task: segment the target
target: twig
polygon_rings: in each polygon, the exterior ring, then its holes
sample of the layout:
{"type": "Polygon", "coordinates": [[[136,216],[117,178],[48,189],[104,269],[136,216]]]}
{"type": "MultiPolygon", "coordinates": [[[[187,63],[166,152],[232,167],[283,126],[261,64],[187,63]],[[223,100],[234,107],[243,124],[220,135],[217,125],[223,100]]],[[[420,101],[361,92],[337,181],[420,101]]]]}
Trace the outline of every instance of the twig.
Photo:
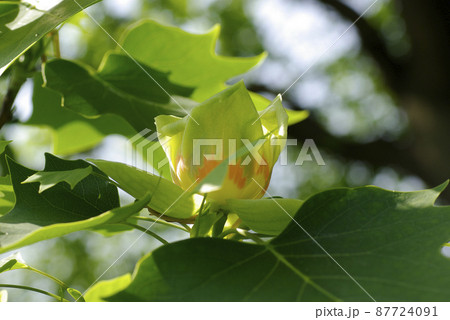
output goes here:
{"type": "Polygon", "coordinates": [[[5,95],[2,103],[2,107],[0,113],[0,129],[7,123],[12,120],[12,108],[16,97],[21,87],[26,81],[26,77],[23,70],[20,66],[16,66],[11,69],[12,72],[7,91],[5,95]]]}
{"type": "Polygon", "coordinates": [[[54,57],[57,58],[61,58],[60,45],[59,38],[59,34],[58,30],[53,30],[51,34],[53,47],[54,57]]]}

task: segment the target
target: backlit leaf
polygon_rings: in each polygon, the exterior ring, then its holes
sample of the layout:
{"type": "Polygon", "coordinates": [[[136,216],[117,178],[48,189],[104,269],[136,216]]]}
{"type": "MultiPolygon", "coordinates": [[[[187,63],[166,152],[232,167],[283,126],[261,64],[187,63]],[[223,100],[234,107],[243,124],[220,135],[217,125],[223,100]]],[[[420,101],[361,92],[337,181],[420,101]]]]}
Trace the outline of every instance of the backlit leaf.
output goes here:
{"type": "Polygon", "coordinates": [[[126,120],[119,116],[111,114],[102,115],[94,119],[88,119],[69,109],[61,106],[61,95],[47,88],[42,87],[43,83],[41,74],[37,73],[33,79],[34,84],[33,91],[33,112],[29,120],[24,124],[50,128],[53,132],[53,150],[55,154],[62,155],[71,154],[88,150],[94,147],[104,139],[107,135],[118,134],[127,137],[132,137],[137,133],[126,120]]]}
{"type": "Polygon", "coordinates": [[[19,252],[17,252],[5,258],[1,259],[0,260],[0,273],[7,271],[19,269],[25,269],[28,267],[19,252]]]}
{"type": "Polygon", "coordinates": [[[12,62],[29,47],[61,23],[83,9],[99,1],[100,0],[77,0],[78,4],[72,0],[57,0],[35,1],[23,0],[13,4],[11,0],[4,3],[0,2],[0,76],[7,67],[12,62]]]}
{"type": "Polygon", "coordinates": [[[216,55],[215,51],[216,43],[221,29],[218,25],[205,34],[192,34],[178,28],[164,25],[148,20],[139,23],[131,28],[124,37],[123,46],[135,59],[149,66],[161,71],[170,73],[169,80],[174,83],[185,86],[195,88],[192,98],[197,101],[202,101],[225,88],[225,82],[238,75],[243,74],[263,60],[267,54],[263,53],[254,57],[228,57],[216,55]]]}

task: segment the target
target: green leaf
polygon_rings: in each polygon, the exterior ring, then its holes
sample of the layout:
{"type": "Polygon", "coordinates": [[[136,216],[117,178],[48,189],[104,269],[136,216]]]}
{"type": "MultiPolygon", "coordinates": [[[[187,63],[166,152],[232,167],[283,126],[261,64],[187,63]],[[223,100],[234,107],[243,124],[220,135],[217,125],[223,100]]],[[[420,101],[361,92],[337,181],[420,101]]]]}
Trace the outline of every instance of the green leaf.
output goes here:
{"type": "Polygon", "coordinates": [[[27,179],[21,183],[29,183],[40,182],[39,190],[39,194],[46,190],[50,188],[63,181],[68,183],[72,189],[82,180],[91,174],[93,171],[91,166],[87,166],[89,167],[83,168],[64,171],[40,171],[27,178],[27,179]]]}
{"type": "Polygon", "coordinates": [[[122,117],[138,132],[146,129],[155,130],[154,117],[161,114],[172,114],[184,116],[195,103],[175,96],[171,100],[168,94],[173,95],[191,93],[186,88],[170,84],[166,75],[155,70],[144,66],[145,72],[128,57],[113,54],[106,57],[106,61],[102,65],[97,73],[88,67],[68,60],[56,59],[45,64],[44,72],[45,86],[59,92],[63,97],[63,106],[89,118],[95,118],[104,114],[114,114],[122,117]],[[130,84],[141,81],[141,85],[130,91],[130,84]],[[164,89],[160,88],[159,82],[165,83],[164,89]]]}
{"type": "Polygon", "coordinates": [[[32,45],[61,23],[80,11],[85,8],[99,1],[97,0],[77,0],[78,4],[72,0],[49,0],[40,2],[23,0],[14,4],[10,1],[4,3],[0,2],[0,75],[12,62],[32,45]]]}
{"type": "Polygon", "coordinates": [[[5,150],[5,148],[13,141],[11,140],[7,141],[1,140],[0,141],[0,154],[2,154],[5,150]]]}
{"type": "Polygon", "coordinates": [[[0,273],[7,271],[19,269],[26,269],[29,267],[28,266],[23,259],[20,253],[18,252],[0,260],[0,273]]]}
{"type": "MultiPolygon", "coordinates": [[[[192,34],[175,27],[163,25],[151,20],[147,20],[139,23],[131,28],[126,34],[123,41],[123,48],[139,61],[158,70],[170,72],[169,80],[178,84],[195,88],[192,98],[197,101],[202,101],[226,88],[225,82],[248,71],[264,60],[267,54],[263,53],[254,57],[228,57],[216,55],[215,50],[217,41],[221,28],[217,25],[205,34],[192,34]]],[[[307,118],[309,112],[285,109],[289,117],[289,125],[295,124],[307,118]]],[[[259,111],[263,110],[270,104],[270,100],[256,93],[251,93],[251,97],[259,111]]]]}
{"type": "Polygon", "coordinates": [[[106,82],[114,88],[138,98],[163,104],[170,103],[170,98],[168,94],[184,97],[188,97],[192,94],[193,90],[190,85],[182,86],[171,83],[168,79],[170,73],[166,72],[162,72],[141,64],[140,66],[128,56],[112,52],[108,52],[105,56],[99,69],[97,75],[100,79],[106,82]]]}
{"type": "Polygon", "coordinates": [[[152,196],[148,194],[143,198],[129,205],[122,207],[113,209],[96,216],[87,219],[70,222],[50,224],[45,226],[33,225],[28,225],[25,223],[14,224],[4,223],[0,220],[0,249],[0,253],[6,252],[17,248],[25,246],[44,240],[62,236],[74,232],[82,230],[90,229],[94,227],[106,224],[115,224],[125,220],[129,217],[137,213],[146,207],[152,196]]]}
{"type": "Polygon", "coordinates": [[[132,137],[137,133],[126,120],[119,116],[111,114],[102,115],[94,119],[88,119],[67,108],[61,107],[61,95],[47,88],[42,87],[43,83],[41,74],[37,73],[33,79],[34,83],[33,94],[33,112],[30,119],[24,124],[38,126],[44,126],[52,130],[53,136],[54,153],[61,155],[71,154],[85,151],[90,149],[102,141],[105,136],[112,134],[118,134],[127,137],[132,137]]]}
{"type": "Polygon", "coordinates": [[[75,299],[75,301],[81,302],[85,302],[85,300],[81,292],[73,288],[67,288],[67,292],[75,299]]]}
{"type": "Polygon", "coordinates": [[[191,98],[197,101],[202,101],[225,88],[224,83],[235,76],[246,72],[265,58],[265,53],[252,57],[241,58],[220,56],[215,54],[216,43],[220,32],[220,27],[216,26],[205,34],[192,34],[175,27],[162,25],[154,21],[148,20],[139,23],[131,28],[124,37],[123,48],[132,56],[142,63],[163,72],[170,72],[169,81],[184,86],[196,88],[191,98]]]}
{"type": "Polygon", "coordinates": [[[130,284],[132,279],[131,274],[128,273],[113,279],[100,281],[90,288],[86,293],[84,297],[87,302],[107,302],[102,298],[110,296],[119,292],[125,289],[130,284]]]}
{"type": "Polygon", "coordinates": [[[15,196],[11,181],[9,174],[8,176],[0,177],[0,216],[10,211],[13,207],[15,203],[15,196]]]}
{"type": "Polygon", "coordinates": [[[262,199],[258,200],[236,199],[227,200],[227,207],[232,213],[236,213],[246,226],[257,232],[269,235],[277,235],[281,233],[291,221],[302,204],[303,201],[295,199],[288,199],[279,198],[275,199],[262,199]]]}
{"type": "MultiPolygon", "coordinates": [[[[149,202],[150,197],[143,195],[143,201],[131,206],[110,210],[119,206],[119,201],[117,188],[109,183],[104,179],[97,176],[90,175],[77,184],[73,190],[67,184],[59,184],[39,194],[38,183],[21,184],[21,183],[36,172],[20,165],[8,158],[8,163],[12,184],[16,197],[15,207],[8,213],[0,217],[0,253],[24,246],[35,242],[60,236],[76,231],[86,229],[106,223],[116,223],[141,210],[149,202]]],[[[60,159],[46,153],[46,160],[45,171],[64,171],[72,169],[84,168],[91,165],[82,160],[70,161],[60,159]]],[[[104,174],[94,167],[94,171],[100,175],[104,174]]]]}
{"type": "Polygon", "coordinates": [[[184,219],[192,217],[197,210],[201,201],[202,197],[195,195],[190,195],[184,191],[179,187],[168,180],[127,165],[122,163],[100,160],[89,160],[110,177],[117,182],[122,189],[134,197],[139,199],[149,191],[153,196],[151,201],[148,206],[158,212],[173,218],[184,219]]]}
{"type": "Polygon", "coordinates": [[[338,189],[322,192],[309,198],[300,208],[293,222],[275,239],[266,244],[250,244],[212,238],[199,238],[182,241],[161,247],[145,257],[138,263],[130,287],[106,299],[112,301],[342,301],[372,301],[372,297],[378,301],[447,301],[450,294],[450,261],[440,253],[441,245],[448,241],[450,232],[450,207],[437,207],[433,205],[438,195],[448,183],[434,189],[416,192],[393,192],[374,187],[364,187],[352,189],[338,189]],[[358,285],[342,270],[344,269],[356,280],[358,285]]]}

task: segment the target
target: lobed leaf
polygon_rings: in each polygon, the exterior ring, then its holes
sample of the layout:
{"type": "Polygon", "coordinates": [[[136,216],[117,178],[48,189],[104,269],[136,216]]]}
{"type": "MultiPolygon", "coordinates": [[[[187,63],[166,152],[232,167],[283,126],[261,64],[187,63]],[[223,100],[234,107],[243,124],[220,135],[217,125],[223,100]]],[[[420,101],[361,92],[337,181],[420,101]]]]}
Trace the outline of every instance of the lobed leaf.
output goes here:
{"type": "Polygon", "coordinates": [[[162,247],[142,258],[136,267],[131,284],[125,289],[105,299],[109,301],[373,301],[447,301],[450,297],[450,261],[441,254],[440,249],[450,238],[450,206],[438,207],[433,205],[439,194],[448,183],[434,189],[415,192],[393,192],[374,187],[329,190],[312,196],[300,208],[294,219],[279,236],[265,244],[250,244],[212,238],[200,238],[185,240],[162,247]]]}
{"type": "MultiPolygon", "coordinates": [[[[150,200],[151,196],[147,194],[143,194],[140,200],[131,205],[120,208],[117,188],[98,176],[90,175],[82,180],[72,190],[67,184],[57,184],[52,188],[40,193],[38,183],[21,184],[29,177],[37,172],[24,167],[8,158],[8,163],[12,184],[16,197],[16,202],[13,209],[8,213],[0,217],[0,253],[4,252],[43,240],[61,236],[72,232],[90,228],[104,224],[115,224],[138,212],[146,206],[150,200]]],[[[86,168],[91,165],[82,160],[70,161],[60,159],[46,153],[46,163],[44,171],[66,171],[72,169],[86,168]]],[[[105,175],[97,169],[93,169],[100,175],[105,175]]]]}
{"type": "MultiPolygon", "coordinates": [[[[172,99],[169,97],[180,92],[187,92],[187,89],[175,85],[162,89],[159,84],[166,75],[147,67],[143,67],[146,71],[141,70],[130,58],[123,56],[118,60],[117,55],[113,55],[116,59],[107,58],[98,73],[86,66],[68,60],[56,59],[46,63],[44,70],[45,86],[59,92],[63,97],[63,106],[88,118],[95,118],[104,114],[114,114],[122,117],[138,132],[146,129],[155,130],[154,117],[161,114],[173,114],[182,116],[186,115],[188,107],[185,103],[183,108],[176,97],[172,99]],[[133,74],[132,68],[137,69],[134,73],[143,74],[139,79],[147,79],[141,88],[130,91],[128,81],[123,81],[123,72],[133,74]],[[158,78],[157,82],[151,79],[158,78]],[[146,74],[151,74],[151,78],[146,74]]],[[[170,83],[167,79],[163,83],[170,83]]],[[[189,103],[192,107],[195,103],[189,103]]]]}
{"type": "Polygon", "coordinates": [[[62,171],[40,171],[34,174],[26,179],[21,183],[32,183],[36,182],[40,183],[39,190],[39,194],[46,190],[52,187],[61,182],[67,182],[72,189],[82,180],[91,174],[93,171],[91,166],[88,167],[77,169],[62,171]]]}
{"type": "MultiPolygon", "coordinates": [[[[266,53],[251,57],[230,57],[220,56],[215,53],[216,44],[221,28],[217,25],[205,34],[194,34],[186,32],[179,28],[163,25],[151,20],[145,20],[135,25],[124,35],[123,48],[140,62],[161,71],[170,72],[169,80],[175,83],[196,88],[191,97],[197,101],[203,101],[226,88],[225,83],[235,77],[248,71],[264,60],[266,53]]],[[[307,118],[309,112],[285,109],[289,117],[289,125],[295,124],[307,118]]],[[[250,94],[259,112],[269,105],[271,101],[256,93],[250,94]]]]}
{"type": "Polygon", "coordinates": [[[225,88],[225,82],[232,78],[244,73],[255,66],[265,58],[265,53],[252,57],[243,58],[219,56],[215,54],[216,43],[221,29],[218,25],[205,34],[195,34],[189,33],[179,28],[163,25],[151,20],[145,20],[132,27],[126,34],[123,41],[123,48],[136,59],[142,63],[158,70],[170,73],[169,80],[174,83],[181,85],[195,88],[192,98],[197,101],[202,101],[225,88]]]}

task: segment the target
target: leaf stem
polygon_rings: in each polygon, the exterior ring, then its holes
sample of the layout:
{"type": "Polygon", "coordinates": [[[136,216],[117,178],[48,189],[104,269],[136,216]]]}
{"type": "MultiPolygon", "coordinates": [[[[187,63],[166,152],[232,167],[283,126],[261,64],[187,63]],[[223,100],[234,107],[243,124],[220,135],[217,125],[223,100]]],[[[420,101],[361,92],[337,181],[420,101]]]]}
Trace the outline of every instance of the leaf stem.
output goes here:
{"type": "Polygon", "coordinates": [[[203,197],[203,198],[199,211],[199,213],[195,222],[197,225],[195,231],[194,237],[198,237],[199,236],[200,228],[200,224],[204,209],[205,202],[206,202],[207,195],[206,193],[203,197]]]}
{"type": "Polygon", "coordinates": [[[222,210],[220,210],[219,213],[221,216],[214,224],[212,228],[212,237],[216,237],[222,233],[224,229],[224,227],[228,218],[228,214],[226,211],[222,210]]]}
{"type": "Polygon", "coordinates": [[[229,229],[224,231],[219,235],[216,237],[220,238],[224,238],[231,234],[235,234],[242,235],[237,229],[229,229]]]}
{"type": "Polygon", "coordinates": [[[255,243],[260,244],[265,244],[265,242],[255,234],[251,233],[247,231],[245,231],[243,232],[245,236],[249,239],[253,240],[255,243]]]}
{"type": "Polygon", "coordinates": [[[61,58],[60,45],[59,37],[59,33],[58,30],[55,30],[51,32],[53,48],[55,58],[61,58]]]}
{"type": "Polygon", "coordinates": [[[66,289],[70,287],[62,281],[55,277],[42,271],[37,269],[30,266],[29,265],[26,269],[34,272],[44,276],[52,280],[59,285],[62,289],[66,289]]]}
{"type": "Polygon", "coordinates": [[[156,218],[140,216],[133,216],[128,219],[133,219],[145,221],[148,221],[175,228],[182,230],[186,232],[190,232],[190,228],[186,225],[181,226],[179,225],[162,220],[156,218]]]}
{"type": "Polygon", "coordinates": [[[233,229],[237,229],[242,222],[242,221],[240,218],[236,220],[231,227],[233,229]]]}
{"type": "Polygon", "coordinates": [[[0,287],[6,288],[21,289],[35,292],[43,294],[51,297],[59,301],[68,302],[70,301],[46,291],[36,288],[27,286],[8,284],[0,284],[0,287]]]}
{"type": "MultiPolygon", "coordinates": [[[[218,238],[224,238],[229,235],[234,234],[238,235],[251,240],[259,244],[265,244],[265,243],[260,237],[259,238],[260,234],[258,234],[252,233],[246,230],[238,229],[229,229],[227,230],[226,230],[219,235],[218,238]]],[[[262,236],[264,236],[264,235],[260,235],[262,236]]]]}
{"type": "Polygon", "coordinates": [[[190,233],[191,232],[191,228],[187,225],[189,224],[179,222],[187,231],[188,232],[190,233]]]}
{"type": "MultiPolygon", "coordinates": [[[[234,230],[238,228],[242,222],[242,221],[240,218],[238,219],[232,224],[231,229],[234,230]]],[[[237,235],[237,233],[236,233],[229,238],[232,239],[234,235],[237,235]]]]}
{"type": "Polygon", "coordinates": [[[159,241],[164,244],[168,244],[170,243],[155,233],[151,231],[147,228],[145,228],[139,225],[128,222],[122,222],[122,224],[127,225],[136,229],[149,235],[153,237],[159,241]]]}
{"type": "Polygon", "coordinates": [[[7,91],[2,102],[0,114],[0,129],[7,123],[11,121],[12,117],[12,110],[13,104],[18,93],[20,89],[25,82],[27,78],[26,77],[25,72],[21,66],[14,64],[11,71],[11,75],[8,86],[7,91]]]}

